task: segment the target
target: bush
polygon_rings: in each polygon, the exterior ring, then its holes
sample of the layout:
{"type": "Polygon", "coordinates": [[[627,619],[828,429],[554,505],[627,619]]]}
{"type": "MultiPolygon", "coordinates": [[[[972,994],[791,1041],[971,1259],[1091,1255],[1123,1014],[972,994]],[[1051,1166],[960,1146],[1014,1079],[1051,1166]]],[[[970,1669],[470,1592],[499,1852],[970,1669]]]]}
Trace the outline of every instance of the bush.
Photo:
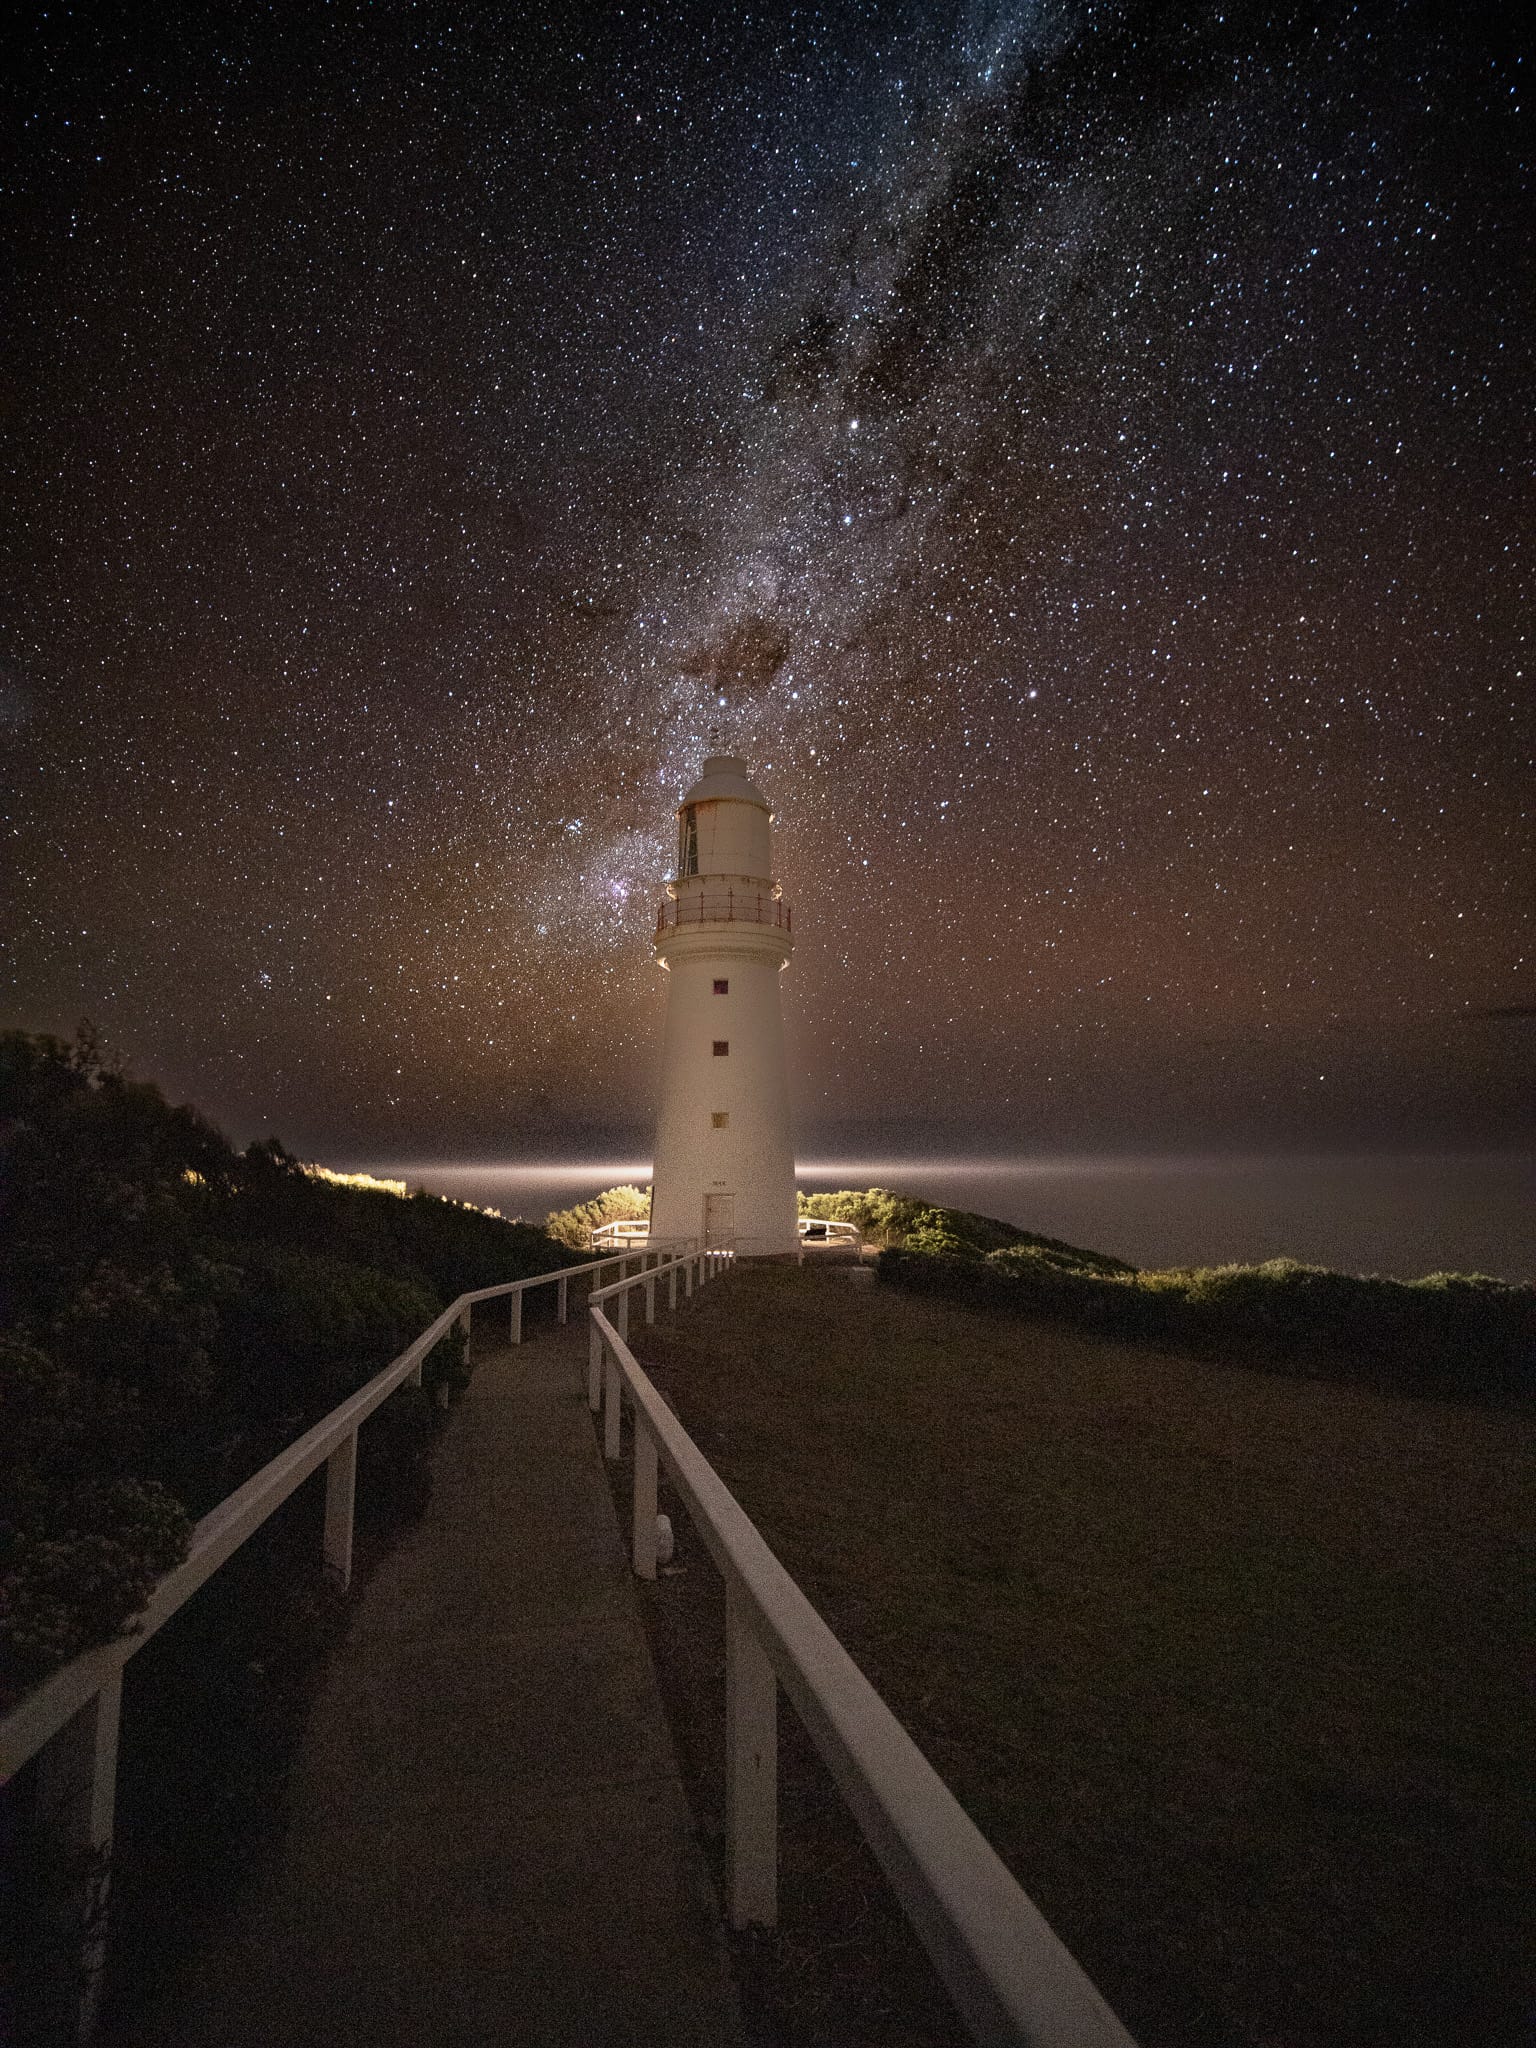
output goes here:
{"type": "Polygon", "coordinates": [[[577,1204],[568,1209],[550,1212],[546,1220],[547,1234],[562,1244],[582,1252],[588,1251],[592,1230],[607,1222],[649,1220],[651,1204],[650,1190],[621,1184],[608,1190],[589,1201],[577,1204]]]}
{"type": "MultiPolygon", "coordinates": [[[[308,1174],[275,1138],[237,1153],[204,1118],[121,1073],[85,1027],[74,1044],[20,1033],[0,1034],[0,1583],[0,1681],[13,1689],[125,1625],[158,1576],[182,1555],[192,1516],[206,1512],[268,1458],[399,1353],[458,1293],[550,1270],[568,1258],[545,1234],[451,1202],[326,1181],[308,1174]]],[[[461,1389],[468,1377],[463,1342],[451,1332],[426,1360],[424,1394],[402,1390],[363,1434],[364,1458],[420,1506],[434,1392],[461,1389]]]]}
{"type": "Polygon", "coordinates": [[[866,1241],[877,1246],[984,1256],[1005,1249],[1032,1247],[1052,1253],[1064,1261],[1102,1271],[1131,1271],[1112,1257],[1039,1236],[997,1219],[944,1207],[877,1187],[798,1196],[799,1215],[855,1223],[866,1241]]]}
{"type": "Polygon", "coordinates": [[[220,1350],[250,1409],[258,1414],[324,1413],[399,1354],[444,1307],[437,1295],[414,1271],[390,1271],[315,1252],[259,1243],[219,1248],[231,1284],[220,1306],[220,1350]]]}
{"type": "Polygon", "coordinates": [[[1219,1354],[1226,1360],[1355,1381],[1405,1393],[1499,1401],[1529,1397],[1536,1358],[1536,1290],[1475,1275],[1434,1274],[1413,1282],[1344,1274],[1287,1259],[1210,1268],[1150,1270],[1092,1264],[1045,1241],[1012,1245],[984,1257],[916,1233],[904,1246],[881,1253],[879,1276],[888,1282],[981,1308],[1061,1320],[1113,1338],[1219,1354]]]}

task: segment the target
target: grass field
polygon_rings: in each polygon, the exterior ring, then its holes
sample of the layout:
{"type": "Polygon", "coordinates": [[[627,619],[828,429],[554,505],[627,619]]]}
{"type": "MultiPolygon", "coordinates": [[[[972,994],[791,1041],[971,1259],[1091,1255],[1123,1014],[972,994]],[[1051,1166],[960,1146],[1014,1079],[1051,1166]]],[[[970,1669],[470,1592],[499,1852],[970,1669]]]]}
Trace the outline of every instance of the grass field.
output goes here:
{"type": "MultiPolygon", "coordinates": [[[[1530,1837],[1527,1709],[1519,1682],[1522,1568],[1530,1555],[1531,1441],[1519,1418],[1158,1354],[851,1283],[843,1270],[741,1269],[636,1346],[702,1449],[1145,2048],[1509,2048],[1526,2037],[1521,2007],[1530,1930],[1520,1895],[1522,1846],[1530,1837]]],[[[784,1931],[765,1958],[775,2040],[941,2039],[949,2029],[922,1976],[892,1977],[889,1934],[831,1796],[789,1757],[784,1931]],[[843,2013],[817,1977],[866,1986],[843,2013]]],[[[648,1604],[684,1759],[709,1810],[718,1720],[717,1594],[701,1551],[687,1544],[648,1604]]]]}

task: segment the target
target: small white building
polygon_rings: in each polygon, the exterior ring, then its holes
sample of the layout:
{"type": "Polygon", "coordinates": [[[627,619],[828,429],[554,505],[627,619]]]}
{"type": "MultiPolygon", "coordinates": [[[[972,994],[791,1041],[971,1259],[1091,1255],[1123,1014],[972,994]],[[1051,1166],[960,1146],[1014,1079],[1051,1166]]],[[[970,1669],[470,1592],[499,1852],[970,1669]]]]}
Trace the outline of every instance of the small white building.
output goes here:
{"type": "Polygon", "coordinates": [[[702,776],[680,804],[677,870],[660,908],[653,949],[669,980],[653,1179],[651,1241],[688,1239],[733,1246],[747,1256],[783,1256],[797,1249],[795,1178],[779,980],[792,952],[791,916],[772,874],[770,809],[739,758],[718,754],[705,759],[702,776]]]}

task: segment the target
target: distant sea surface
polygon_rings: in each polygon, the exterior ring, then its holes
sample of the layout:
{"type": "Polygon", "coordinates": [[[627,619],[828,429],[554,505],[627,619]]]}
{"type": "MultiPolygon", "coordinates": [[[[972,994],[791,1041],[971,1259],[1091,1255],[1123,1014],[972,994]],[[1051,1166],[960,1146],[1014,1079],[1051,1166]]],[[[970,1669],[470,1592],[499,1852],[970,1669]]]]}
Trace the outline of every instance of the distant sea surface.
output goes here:
{"type": "MultiPolygon", "coordinates": [[[[1282,1254],[1344,1270],[1412,1277],[1435,1270],[1480,1271],[1513,1280],[1536,1281],[1536,1155],[1047,1157],[1007,1161],[976,1159],[808,1161],[800,1169],[800,1185],[807,1190],[880,1185],[995,1217],[1147,1266],[1256,1261],[1282,1254]]],[[[620,1182],[645,1182],[647,1161],[547,1162],[367,1164],[366,1170],[533,1221],[620,1182]]]]}

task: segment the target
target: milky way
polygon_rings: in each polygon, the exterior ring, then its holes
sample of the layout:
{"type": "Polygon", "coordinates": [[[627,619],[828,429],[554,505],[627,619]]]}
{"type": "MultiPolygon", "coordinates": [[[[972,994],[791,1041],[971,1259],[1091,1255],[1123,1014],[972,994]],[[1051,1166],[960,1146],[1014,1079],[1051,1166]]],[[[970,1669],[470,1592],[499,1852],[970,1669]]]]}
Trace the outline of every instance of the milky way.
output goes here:
{"type": "Polygon", "coordinates": [[[152,25],[38,14],[9,87],[7,187],[17,225],[5,417],[7,613],[0,690],[11,847],[5,1021],[65,1031],[86,1014],[137,1063],[232,1126],[334,1154],[499,1156],[645,1142],[663,996],[648,944],[680,791],[714,734],[748,756],[774,803],[799,949],[785,986],[803,1143],[960,1146],[1505,1143],[1518,1133],[1530,1027],[1530,696],[1520,673],[1528,493],[1529,190],[1512,31],[1465,11],[1064,5],[961,14],[915,6],[546,12],[289,6],[152,25]]]}

